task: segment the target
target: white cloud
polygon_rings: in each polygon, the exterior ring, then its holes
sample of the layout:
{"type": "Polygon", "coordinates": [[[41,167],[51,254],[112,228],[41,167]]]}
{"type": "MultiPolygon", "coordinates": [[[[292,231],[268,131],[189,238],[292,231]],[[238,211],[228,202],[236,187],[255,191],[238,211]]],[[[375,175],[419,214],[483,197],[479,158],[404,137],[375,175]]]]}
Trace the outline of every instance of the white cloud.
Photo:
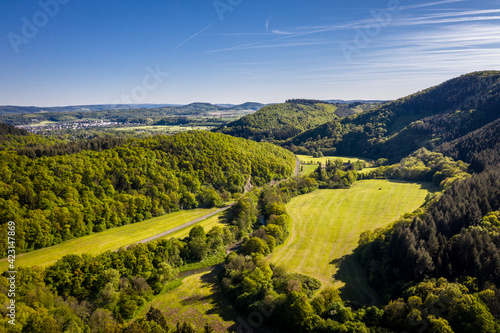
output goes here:
{"type": "Polygon", "coordinates": [[[292,32],[286,31],[275,29],[276,30],[272,30],[273,35],[274,34],[281,35],[292,35],[296,34],[296,32],[292,32]]]}

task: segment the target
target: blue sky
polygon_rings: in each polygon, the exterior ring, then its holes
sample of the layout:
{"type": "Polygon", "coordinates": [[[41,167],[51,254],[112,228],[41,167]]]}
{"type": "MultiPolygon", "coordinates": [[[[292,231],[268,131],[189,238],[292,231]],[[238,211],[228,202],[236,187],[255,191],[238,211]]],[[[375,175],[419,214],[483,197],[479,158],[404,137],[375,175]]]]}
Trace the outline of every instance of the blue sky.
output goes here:
{"type": "Polygon", "coordinates": [[[289,98],[341,99],[394,99],[413,93],[464,73],[479,70],[500,70],[500,0],[306,0],[149,0],[145,1],[131,0],[3,0],[0,4],[0,105],[33,105],[42,106],[123,103],[172,103],[209,102],[214,103],[281,102],[289,98]]]}

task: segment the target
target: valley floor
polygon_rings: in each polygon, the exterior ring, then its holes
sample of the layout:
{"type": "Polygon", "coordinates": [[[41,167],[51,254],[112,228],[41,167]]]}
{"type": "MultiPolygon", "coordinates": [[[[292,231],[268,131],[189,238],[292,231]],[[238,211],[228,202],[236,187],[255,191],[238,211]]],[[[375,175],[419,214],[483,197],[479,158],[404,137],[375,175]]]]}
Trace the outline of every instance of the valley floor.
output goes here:
{"type": "MultiPolygon", "coordinates": [[[[18,266],[29,267],[37,265],[42,266],[46,266],[54,263],[59,259],[68,254],[83,254],[85,253],[95,255],[108,251],[113,251],[125,246],[152,238],[157,239],[156,236],[167,231],[173,231],[159,238],[172,238],[170,237],[182,238],[187,236],[192,226],[196,224],[204,227],[206,231],[214,226],[224,223],[222,213],[217,214],[217,208],[210,209],[200,209],[180,211],[153,218],[142,222],[131,224],[78,238],[72,239],[56,245],[16,256],[16,263],[18,266]],[[211,216],[214,212],[216,215],[211,216]]],[[[0,272],[6,271],[8,267],[8,263],[5,258],[0,261],[0,272]]]]}
{"type": "Polygon", "coordinates": [[[351,292],[354,299],[363,303],[375,303],[376,295],[366,283],[359,265],[352,256],[342,264],[342,258],[346,258],[357,245],[360,234],[364,231],[385,227],[405,213],[411,212],[423,204],[426,194],[437,189],[430,183],[413,183],[400,181],[380,180],[363,180],[355,183],[350,189],[342,190],[318,190],[312,193],[296,197],[287,205],[288,211],[294,220],[290,236],[283,245],[276,249],[270,258],[273,263],[284,267],[291,271],[309,275],[318,279],[322,282],[323,286],[332,285],[339,287],[347,281],[357,286],[353,288],[345,288],[344,293],[351,289],[358,291],[358,296],[351,292]],[[337,276],[341,281],[335,279],[339,265],[342,269],[337,276]]]}

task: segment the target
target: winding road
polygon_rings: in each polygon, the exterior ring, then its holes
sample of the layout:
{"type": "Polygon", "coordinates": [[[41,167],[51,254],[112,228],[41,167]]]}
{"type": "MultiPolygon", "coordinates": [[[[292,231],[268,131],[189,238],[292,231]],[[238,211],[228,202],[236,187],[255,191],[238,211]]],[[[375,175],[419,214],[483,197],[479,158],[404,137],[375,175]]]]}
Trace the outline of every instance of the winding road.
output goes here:
{"type": "Polygon", "coordinates": [[[181,230],[209,218],[222,212],[228,209],[234,205],[234,203],[231,204],[226,206],[222,208],[216,210],[208,214],[188,222],[171,229],[162,233],[158,234],[137,242],[138,243],[147,243],[157,239],[162,238],[177,231],[181,230]]]}

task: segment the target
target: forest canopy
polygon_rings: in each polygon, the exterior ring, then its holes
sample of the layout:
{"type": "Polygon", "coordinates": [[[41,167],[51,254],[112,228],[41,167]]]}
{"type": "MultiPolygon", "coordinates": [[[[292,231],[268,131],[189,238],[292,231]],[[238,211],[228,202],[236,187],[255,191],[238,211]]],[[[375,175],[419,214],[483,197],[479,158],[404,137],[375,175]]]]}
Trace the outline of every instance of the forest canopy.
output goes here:
{"type": "MultiPolygon", "coordinates": [[[[18,252],[24,252],[53,245],[65,240],[123,225],[140,221],[182,209],[217,206],[243,191],[248,182],[258,185],[290,176],[296,161],[292,153],[271,144],[259,143],[215,133],[195,131],[171,136],[157,136],[150,139],[132,140],[120,146],[101,151],[84,150],[76,153],[57,156],[44,156],[33,159],[13,151],[0,151],[0,215],[2,223],[1,229],[5,231],[7,221],[16,221],[18,252]]],[[[5,257],[6,239],[1,239],[0,254],[5,257]]]]}

